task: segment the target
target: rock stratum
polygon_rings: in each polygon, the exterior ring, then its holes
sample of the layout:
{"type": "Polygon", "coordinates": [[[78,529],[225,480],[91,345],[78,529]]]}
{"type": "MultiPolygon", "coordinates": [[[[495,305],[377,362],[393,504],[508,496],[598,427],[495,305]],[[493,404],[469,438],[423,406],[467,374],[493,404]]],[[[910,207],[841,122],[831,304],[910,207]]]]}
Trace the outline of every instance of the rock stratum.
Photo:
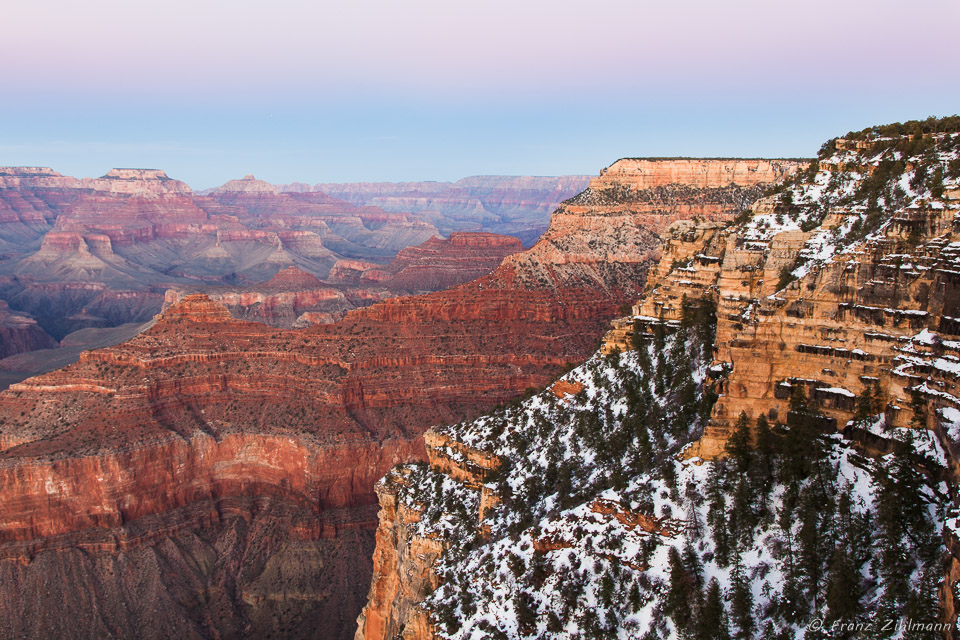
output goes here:
{"type": "MultiPolygon", "coordinates": [[[[550,380],[563,367],[587,357],[622,303],[635,299],[658,252],[659,237],[642,222],[700,213],[697,202],[709,202],[716,215],[734,216],[743,202],[726,201],[725,187],[697,192],[695,203],[676,200],[634,213],[632,198],[648,198],[627,184],[620,207],[608,196],[602,209],[560,207],[544,237],[530,250],[509,254],[491,274],[437,293],[392,298],[347,313],[341,321],[293,331],[233,319],[226,307],[201,294],[187,295],[167,308],[155,324],[124,344],[83,353],[77,364],[14,384],[0,395],[0,586],[0,625],[16,635],[72,636],[80,619],[92,635],[115,637],[163,636],[157,621],[187,637],[264,637],[269,629],[281,637],[351,637],[369,580],[376,520],[374,482],[397,462],[424,458],[423,432],[428,426],[465,420],[550,380]]],[[[514,241],[483,234],[464,234],[406,251],[380,281],[405,281],[412,267],[433,261],[437,282],[458,267],[463,250],[487,252],[495,258],[518,249],[514,241]]],[[[233,203],[250,211],[269,192],[248,184],[249,190],[228,190],[233,203]]],[[[339,263],[338,277],[362,279],[374,266],[357,260],[339,263]]],[[[306,284],[309,276],[287,269],[274,284],[306,284]]],[[[264,205],[264,220],[276,220],[264,205]]]]}

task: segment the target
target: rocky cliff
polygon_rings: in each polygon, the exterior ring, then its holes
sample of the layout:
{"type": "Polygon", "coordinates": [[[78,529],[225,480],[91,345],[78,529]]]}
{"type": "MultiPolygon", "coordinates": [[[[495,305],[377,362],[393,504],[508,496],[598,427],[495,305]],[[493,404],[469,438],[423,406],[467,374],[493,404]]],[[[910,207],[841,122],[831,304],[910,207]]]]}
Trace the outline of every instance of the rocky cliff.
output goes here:
{"type": "MultiPolygon", "coordinates": [[[[540,395],[472,422],[437,427],[426,436],[428,463],[399,467],[378,484],[381,506],[373,582],[356,638],[583,637],[709,637],[748,633],[800,637],[812,619],[842,622],[912,618],[912,637],[956,637],[956,506],[956,459],[960,426],[960,325],[956,325],[960,147],[956,118],[869,129],[827,142],[811,167],[795,167],[733,223],[709,219],[669,223],[660,259],[633,314],[616,322],[600,353],[540,395]],[[834,588],[842,571],[854,576],[840,592],[834,588]]],[[[630,179],[650,190],[662,189],[657,178],[645,174],[646,160],[616,163],[597,181],[630,179]]],[[[713,184],[750,166],[731,162],[728,173],[674,168],[713,184]]],[[[593,189],[581,199],[598,203],[623,190],[616,185],[593,189]]]]}
{"type": "Polygon", "coordinates": [[[35,320],[23,314],[10,312],[8,305],[0,300],[0,358],[5,358],[12,355],[37,349],[54,348],[58,343],[39,327],[35,320]]]}

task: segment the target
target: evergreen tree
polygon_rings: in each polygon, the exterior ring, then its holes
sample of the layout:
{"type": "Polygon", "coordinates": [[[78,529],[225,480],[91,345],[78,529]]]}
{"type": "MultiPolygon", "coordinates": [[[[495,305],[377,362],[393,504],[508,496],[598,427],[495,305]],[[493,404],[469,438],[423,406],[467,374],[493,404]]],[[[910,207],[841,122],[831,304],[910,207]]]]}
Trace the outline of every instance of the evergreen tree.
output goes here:
{"type": "Polygon", "coordinates": [[[684,565],[682,557],[675,547],[671,547],[669,553],[670,581],[664,604],[664,612],[672,618],[675,625],[681,634],[686,634],[691,630],[693,621],[693,603],[694,584],[684,565]]]}
{"type": "Polygon", "coordinates": [[[737,632],[734,637],[743,640],[752,639],[755,626],[753,614],[753,598],[749,580],[745,576],[742,568],[738,562],[731,575],[731,592],[730,596],[731,606],[731,619],[737,627],[737,632]]]}
{"type": "Polygon", "coordinates": [[[865,421],[877,413],[875,410],[877,401],[875,394],[875,387],[867,384],[863,389],[857,398],[856,409],[854,420],[861,422],[865,421]]]}
{"type": "Polygon", "coordinates": [[[732,506],[729,518],[731,538],[738,544],[738,550],[750,549],[753,539],[753,530],[757,523],[753,508],[755,500],[749,479],[744,475],[737,479],[735,487],[732,506]]]}
{"type": "Polygon", "coordinates": [[[715,558],[717,563],[720,567],[726,567],[729,561],[730,546],[728,536],[728,526],[726,510],[725,492],[723,485],[723,461],[716,461],[708,476],[707,481],[707,496],[708,502],[707,523],[711,530],[714,543],[715,558]]]}
{"type": "Polygon", "coordinates": [[[794,384],[791,395],[787,423],[788,428],[782,441],[782,471],[784,481],[789,484],[796,484],[809,476],[825,455],[825,448],[822,443],[819,428],[820,414],[812,403],[808,402],[802,385],[794,384]]]}
{"type": "Polygon", "coordinates": [[[730,633],[724,608],[723,598],[719,584],[715,578],[711,578],[706,590],[703,603],[697,625],[696,640],[729,640],[730,633]]]}
{"type": "Polygon", "coordinates": [[[762,414],[756,420],[756,444],[754,453],[755,461],[751,466],[752,474],[751,474],[756,494],[760,497],[759,513],[766,513],[768,509],[767,502],[768,496],[773,487],[776,470],[776,454],[777,444],[776,437],[771,430],[766,416],[762,414]]]}
{"type": "Polygon", "coordinates": [[[903,636],[904,640],[924,640],[929,637],[930,632],[924,629],[924,625],[933,625],[941,620],[941,610],[938,592],[938,588],[941,578],[937,569],[937,564],[927,567],[921,571],[917,588],[912,591],[907,600],[904,612],[904,618],[912,623],[912,628],[908,628],[903,636]]]}
{"type": "Polygon", "coordinates": [[[726,453],[730,456],[734,473],[740,476],[746,474],[750,465],[753,451],[750,445],[750,422],[746,412],[741,412],[733,432],[725,446],[726,453]]]}
{"type": "Polygon", "coordinates": [[[854,562],[845,546],[838,546],[835,550],[829,566],[829,573],[826,596],[827,616],[828,621],[842,620],[851,622],[861,613],[860,600],[861,594],[860,575],[854,562]]]}
{"type": "Polygon", "coordinates": [[[704,584],[703,568],[701,564],[699,556],[689,540],[688,540],[684,547],[682,556],[683,566],[691,580],[693,589],[698,593],[702,591],[704,584]]]}

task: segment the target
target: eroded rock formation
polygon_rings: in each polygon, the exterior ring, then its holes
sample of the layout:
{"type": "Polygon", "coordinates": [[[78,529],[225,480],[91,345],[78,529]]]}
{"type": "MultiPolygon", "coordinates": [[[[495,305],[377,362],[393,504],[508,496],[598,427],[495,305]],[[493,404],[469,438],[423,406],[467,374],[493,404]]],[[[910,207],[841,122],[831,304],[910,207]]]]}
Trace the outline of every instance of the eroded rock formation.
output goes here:
{"type": "MultiPolygon", "coordinates": [[[[118,636],[148,632],[148,627],[122,625],[136,608],[120,585],[146,580],[161,613],[174,626],[200,635],[255,636],[269,620],[284,635],[299,636],[309,627],[330,629],[328,637],[348,637],[356,627],[341,620],[369,566],[353,552],[371,543],[373,482],[397,461],[424,457],[421,435],[427,426],[470,418],[528,388],[545,385],[563,365],[585,359],[621,304],[636,297],[660,240],[640,219],[697,213],[696,201],[641,213],[613,210],[608,198],[603,210],[561,208],[544,238],[531,250],[510,255],[489,275],[438,293],[390,299],[349,313],[340,322],[291,331],[235,320],[224,307],[201,295],[191,295],[170,306],[156,324],[125,344],[85,353],[75,365],[18,383],[0,395],[0,553],[12,564],[1,589],[27,583],[57,592],[55,573],[82,575],[95,586],[89,598],[75,599],[78,590],[59,591],[77,620],[94,617],[118,636]],[[223,596],[184,597],[199,583],[212,590],[224,584],[223,596]],[[319,561],[330,569],[321,588],[310,577],[319,561]],[[207,561],[212,548],[229,561],[207,561]]],[[[66,621],[51,614],[20,622],[27,600],[14,598],[0,616],[19,616],[8,628],[64,633],[66,621]]],[[[516,249],[512,242],[463,234],[453,241],[496,253],[516,249]]],[[[260,229],[218,233],[254,234],[260,229]]]]}
{"type": "Polygon", "coordinates": [[[357,205],[377,206],[392,212],[413,212],[421,218],[432,222],[445,235],[455,231],[487,231],[516,236],[530,247],[548,226],[551,212],[564,200],[582,191],[589,184],[590,176],[533,177],[527,176],[473,176],[454,182],[355,183],[306,185],[298,183],[280,186],[285,190],[300,192],[318,190],[357,205]]]}
{"type": "Polygon", "coordinates": [[[264,322],[284,329],[338,321],[351,309],[362,307],[399,295],[437,291],[473,280],[492,272],[505,257],[522,250],[521,241],[511,236],[469,232],[456,232],[448,239],[435,237],[417,246],[401,250],[393,261],[385,265],[355,260],[337,260],[325,282],[293,266],[282,270],[267,282],[239,289],[228,287],[180,288],[167,290],[164,308],[189,294],[200,291],[229,308],[235,318],[264,322]]]}

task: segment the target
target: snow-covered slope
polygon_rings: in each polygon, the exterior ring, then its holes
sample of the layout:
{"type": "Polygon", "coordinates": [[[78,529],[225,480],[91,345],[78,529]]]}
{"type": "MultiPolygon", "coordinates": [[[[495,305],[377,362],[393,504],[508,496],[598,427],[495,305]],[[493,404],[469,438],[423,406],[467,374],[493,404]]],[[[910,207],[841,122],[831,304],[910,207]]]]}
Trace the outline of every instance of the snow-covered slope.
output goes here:
{"type": "Polygon", "coordinates": [[[543,391],[473,422],[436,427],[427,434],[428,464],[397,467],[378,486],[382,509],[373,584],[357,638],[630,638],[954,638],[956,562],[948,551],[957,545],[960,511],[950,506],[960,439],[960,404],[951,393],[958,383],[955,284],[951,272],[960,169],[957,118],[906,124],[906,135],[880,127],[830,141],[809,170],[779,186],[731,226],[689,223],[674,229],[643,299],[597,354],[543,391]]]}

